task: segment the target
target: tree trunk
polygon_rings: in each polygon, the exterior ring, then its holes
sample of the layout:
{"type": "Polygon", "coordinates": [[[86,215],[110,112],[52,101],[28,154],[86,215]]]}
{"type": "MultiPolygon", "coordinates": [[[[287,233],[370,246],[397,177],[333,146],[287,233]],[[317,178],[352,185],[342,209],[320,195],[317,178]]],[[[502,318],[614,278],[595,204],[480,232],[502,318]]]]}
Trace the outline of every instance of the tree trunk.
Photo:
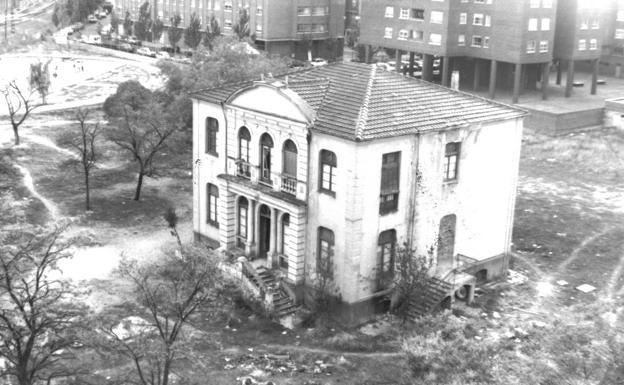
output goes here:
{"type": "Polygon", "coordinates": [[[162,385],[168,385],[168,378],[170,373],[170,369],[171,363],[170,359],[166,359],[164,364],[162,381],[162,385]]]}
{"type": "Polygon", "coordinates": [[[139,173],[138,178],[137,185],[134,198],[135,201],[139,201],[140,200],[140,196],[143,180],[144,172],[142,169],[139,173]]]}
{"type": "Polygon", "coordinates": [[[86,210],[88,211],[91,209],[90,204],[90,196],[89,177],[89,172],[88,168],[85,168],[85,177],[86,197],[86,210]]]}
{"type": "Polygon", "coordinates": [[[20,144],[20,139],[18,131],[18,126],[14,124],[13,125],[14,138],[14,143],[16,146],[20,144]]]}

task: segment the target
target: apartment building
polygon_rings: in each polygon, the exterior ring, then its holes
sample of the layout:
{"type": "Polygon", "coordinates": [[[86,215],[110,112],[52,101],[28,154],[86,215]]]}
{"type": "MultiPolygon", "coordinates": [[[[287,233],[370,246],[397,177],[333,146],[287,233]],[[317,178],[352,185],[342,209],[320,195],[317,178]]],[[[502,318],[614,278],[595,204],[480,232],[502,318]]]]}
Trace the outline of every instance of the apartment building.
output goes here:
{"type": "Polygon", "coordinates": [[[603,36],[602,53],[600,61],[601,67],[601,71],[606,74],[620,78],[624,77],[624,0],[613,0],[606,9],[604,20],[603,36]]]}
{"type": "Polygon", "coordinates": [[[194,230],[197,239],[204,239],[233,254],[248,257],[265,276],[274,270],[300,299],[319,280],[323,266],[330,266],[328,273],[334,293],[343,300],[339,310],[353,316],[368,314],[392,287],[396,249],[406,243],[423,256],[434,247],[435,275],[447,279],[458,268],[460,259],[472,261],[461,270],[473,278],[490,279],[506,273],[510,248],[524,111],[361,63],[341,63],[297,72],[280,79],[269,78],[199,92],[193,96],[194,230]]]}
{"type": "Polygon", "coordinates": [[[591,62],[592,71],[591,94],[596,94],[599,65],[599,59],[601,55],[603,35],[602,26],[605,14],[603,8],[597,7],[595,0],[568,0],[560,2],[557,8],[557,15],[554,58],[557,62],[557,83],[561,83],[561,74],[563,67],[566,67],[566,79],[565,96],[569,97],[572,92],[574,80],[575,64],[580,61],[591,62]]]}
{"type": "MultiPolygon", "coordinates": [[[[249,25],[251,33],[255,36],[256,45],[270,54],[293,57],[302,60],[308,60],[308,51],[313,58],[318,56],[330,59],[341,57],[344,37],[345,0],[150,0],[154,19],[159,18],[168,26],[173,15],[179,14],[182,19],[181,27],[186,27],[193,13],[199,17],[204,30],[212,17],[216,19],[224,35],[232,34],[234,25],[238,22],[240,12],[245,9],[250,17],[249,25]]],[[[133,18],[137,18],[139,8],[146,0],[118,0],[116,10],[122,16],[128,11],[133,18]]],[[[166,42],[164,35],[162,43],[166,42]]]]}
{"type": "Polygon", "coordinates": [[[556,0],[521,0],[513,1],[487,0],[401,0],[397,1],[372,1],[363,3],[360,43],[397,50],[397,58],[407,51],[411,60],[415,53],[422,56],[422,75],[424,80],[432,80],[432,64],[434,55],[442,60],[441,85],[449,85],[451,72],[457,71],[462,87],[477,89],[482,86],[489,87],[489,98],[494,98],[497,87],[513,88],[513,103],[517,102],[521,88],[535,88],[538,81],[543,78],[541,87],[546,98],[549,77],[541,75],[548,72],[553,55],[554,30],[556,15],[556,0]]]}

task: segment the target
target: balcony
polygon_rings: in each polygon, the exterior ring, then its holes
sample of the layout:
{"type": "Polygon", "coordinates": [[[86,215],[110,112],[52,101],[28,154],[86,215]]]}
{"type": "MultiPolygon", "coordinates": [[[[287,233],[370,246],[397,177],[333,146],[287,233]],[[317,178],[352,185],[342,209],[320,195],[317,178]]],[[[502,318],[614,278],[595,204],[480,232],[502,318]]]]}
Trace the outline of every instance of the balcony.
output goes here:
{"type": "Polygon", "coordinates": [[[243,177],[249,179],[251,178],[251,169],[252,165],[249,163],[241,159],[238,159],[235,161],[236,165],[236,170],[237,176],[243,177]]]}
{"type": "Polygon", "coordinates": [[[297,187],[297,179],[291,176],[282,173],[281,178],[281,191],[292,195],[296,195],[297,187]]]}

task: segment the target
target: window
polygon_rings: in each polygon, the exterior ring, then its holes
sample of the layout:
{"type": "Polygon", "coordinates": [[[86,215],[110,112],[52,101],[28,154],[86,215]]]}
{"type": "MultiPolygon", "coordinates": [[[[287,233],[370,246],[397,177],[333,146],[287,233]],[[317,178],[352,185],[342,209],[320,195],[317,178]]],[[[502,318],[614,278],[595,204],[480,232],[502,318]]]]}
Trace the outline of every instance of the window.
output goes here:
{"type": "Polygon", "coordinates": [[[262,16],[263,14],[263,7],[261,6],[257,6],[256,11],[256,15],[258,16],[262,16]]]}
{"type": "Polygon", "coordinates": [[[491,16],[489,15],[485,15],[485,19],[483,20],[485,20],[484,24],[486,27],[490,27],[491,25],[491,16]]]}
{"type": "Polygon", "coordinates": [[[485,36],[483,39],[483,48],[489,48],[489,38],[490,40],[489,36],[485,36]]]}
{"type": "Polygon", "coordinates": [[[265,183],[271,184],[271,151],[273,147],[273,141],[269,134],[265,133],[261,136],[260,143],[260,180],[265,183]]]}
{"type": "Polygon", "coordinates": [[[482,37],[477,35],[476,35],[472,37],[472,44],[471,42],[472,47],[482,47],[482,37]]]}
{"type": "Polygon", "coordinates": [[[585,51],[587,47],[586,44],[586,40],[584,39],[580,39],[582,40],[579,40],[578,50],[581,51],[585,51]]]}
{"type": "Polygon", "coordinates": [[[314,32],[324,32],[326,29],[324,24],[312,24],[311,27],[311,31],[314,32]]]}
{"type": "Polygon", "coordinates": [[[232,27],[232,20],[230,19],[224,19],[224,28],[227,29],[231,29],[232,27]]]}
{"type": "Polygon", "coordinates": [[[210,154],[217,155],[217,134],[219,127],[218,121],[214,118],[208,116],[205,123],[205,152],[210,154]]]}
{"type": "Polygon", "coordinates": [[[385,17],[388,18],[394,18],[394,7],[390,6],[386,6],[385,11],[385,17]]]}
{"type": "Polygon", "coordinates": [[[583,17],[581,20],[580,30],[587,30],[589,26],[589,19],[587,17],[583,17]]]}
{"type": "Polygon", "coordinates": [[[401,152],[386,153],[382,157],[381,184],[380,199],[380,214],[384,214],[395,211],[397,210],[398,206],[399,184],[400,180],[400,164],[401,152]]]}
{"type": "Polygon", "coordinates": [[[530,18],[528,21],[528,31],[537,31],[538,29],[538,19],[536,18],[530,18]]]}
{"type": "Polygon", "coordinates": [[[393,35],[393,28],[391,27],[385,27],[384,34],[384,38],[388,39],[392,39],[393,35]]]}
{"type": "Polygon", "coordinates": [[[319,189],[319,191],[327,193],[331,195],[335,195],[335,184],[337,161],[336,155],[332,152],[327,150],[321,150],[319,155],[320,161],[319,189]]]}
{"type": "Polygon", "coordinates": [[[238,148],[239,152],[238,165],[237,171],[239,176],[242,176],[248,178],[250,177],[249,152],[251,136],[247,128],[243,126],[239,130],[238,138],[239,140],[239,144],[238,148]]]}
{"type": "Polygon", "coordinates": [[[298,7],[297,12],[298,16],[311,16],[311,8],[309,7],[298,7]]]}
{"type": "Polygon", "coordinates": [[[457,181],[460,150],[461,143],[456,142],[446,144],[445,149],[444,177],[444,181],[457,181]]]}
{"type": "Polygon", "coordinates": [[[440,11],[431,11],[430,14],[430,21],[431,23],[442,24],[443,22],[443,17],[444,13],[440,11]]]}
{"type": "Polygon", "coordinates": [[[408,30],[402,29],[400,29],[398,35],[398,40],[407,40],[408,38],[409,33],[408,30]]]}
{"type": "Polygon", "coordinates": [[[549,44],[548,40],[541,40],[539,46],[539,52],[542,53],[547,53],[549,49],[549,44]]]}
{"type": "Polygon", "coordinates": [[[594,29],[599,29],[599,19],[596,17],[592,19],[591,28],[594,29]]]}
{"type": "Polygon", "coordinates": [[[484,21],[484,17],[483,14],[479,13],[475,13],[473,16],[473,25],[477,25],[482,26],[484,21]]]}
{"type": "Polygon", "coordinates": [[[399,19],[409,19],[410,13],[410,9],[408,8],[400,8],[399,19]]]}
{"type": "Polygon", "coordinates": [[[429,44],[432,45],[437,45],[437,46],[441,45],[441,42],[442,38],[441,34],[434,33],[430,33],[429,38],[429,44]]]}
{"type": "Polygon", "coordinates": [[[527,53],[535,53],[536,49],[536,41],[534,40],[528,40],[527,43],[527,53]]]}
{"type": "Polygon", "coordinates": [[[284,142],[283,149],[283,168],[282,172],[286,175],[296,179],[297,175],[297,155],[298,153],[297,148],[293,141],[289,139],[284,142]]]}
{"type": "Polygon", "coordinates": [[[540,0],[530,0],[530,8],[539,8],[540,6],[540,0]]]}
{"type": "Polygon", "coordinates": [[[411,30],[410,33],[410,38],[417,41],[423,41],[424,39],[424,32],[421,30],[411,30]]]}
{"type": "Polygon", "coordinates": [[[614,38],[617,39],[624,39],[624,29],[616,29],[614,38]]]}
{"type": "Polygon", "coordinates": [[[460,12],[459,24],[462,25],[467,23],[467,13],[463,12],[461,14],[460,12]]]}
{"type": "Polygon", "coordinates": [[[458,45],[461,46],[465,46],[465,35],[461,34],[459,35],[458,36],[458,45]]]}
{"type": "Polygon", "coordinates": [[[244,197],[240,197],[238,204],[238,217],[237,240],[237,246],[243,248],[244,248],[247,240],[248,218],[248,209],[249,205],[248,200],[244,197]]]}
{"type": "Polygon", "coordinates": [[[550,18],[542,18],[541,21],[541,30],[544,31],[549,31],[550,29],[550,18]]]}
{"type": "Polygon", "coordinates": [[[262,34],[263,27],[262,24],[256,24],[256,28],[255,29],[256,33],[260,35],[261,34],[262,34]]]}
{"type": "Polygon", "coordinates": [[[597,39],[592,39],[590,40],[589,49],[592,50],[597,50],[597,39]]]}
{"type": "Polygon", "coordinates": [[[474,3],[477,4],[484,4],[485,2],[485,0],[474,0],[474,3]]]}
{"type": "Polygon", "coordinates": [[[410,18],[420,20],[424,20],[424,13],[425,13],[424,9],[422,9],[412,8],[410,11],[410,18]]]}
{"type": "Polygon", "coordinates": [[[552,0],[542,0],[542,7],[545,8],[552,8],[552,0]]]}
{"type": "Polygon", "coordinates": [[[214,226],[218,227],[217,204],[217,202],[219,195],[218,187],[212,184],[208,183],[207,186],[207,223],[211,224],[214,226]]]}
{"type": "Polygon", "coordinates": [[[617,13],[617,21],[624,22],[624,10],[618,10],[617,13]]]}
{"type": "Polygon", "coordinates": [[[377,290],[382,290],[388,287],[392,280],[394,272],[396,245],[396,231],[393,229],[384,231],[378,236],[377,265],[377,290]]]}
{"type": "Polygon", "coordinates": [[[311,32],[312,28],[312,25],[310,24],[298,24],[297,27],[297,32],[311,32]]]}
{"type": "Polygon", "coordinates": [[[332,279],[334,275],[333,263],[334,245],[335,243],[333,231],[323,227],[318,227],[317,268],[317,274],[326,278],[332,279]]]}
{"type": "Polygon", "coordinates": [[[224,4],[224,10],[227,11],[232,11],[232,2],[230,1],[225,1],[224,4]]]}
{"type": "Polygon", "coordinates": [[[327,14],[326,9],[326,7],[322,7],[322,6],[320,7],[313,7],[312,10],[312,16],[324,16],[327,14]]]}

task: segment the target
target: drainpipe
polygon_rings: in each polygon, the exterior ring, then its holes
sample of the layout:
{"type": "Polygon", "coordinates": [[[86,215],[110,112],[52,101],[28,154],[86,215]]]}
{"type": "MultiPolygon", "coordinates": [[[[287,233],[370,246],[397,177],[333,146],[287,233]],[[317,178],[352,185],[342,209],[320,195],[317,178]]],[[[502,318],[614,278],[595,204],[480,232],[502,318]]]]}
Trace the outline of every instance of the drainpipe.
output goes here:
{"type": "Polygon", "coordinates": [[[420,133],[416,133],[415,138],[416,142],[414,148],[414,161],[415,167],[412,167],[412,196],[408,203],[409,204],[408,217],[408,225],[407,238],[406,242],[409,249],[411,249],[413,245],[414,241],[414,231],[415,225],[414,221],[416,217],[416,208],[418,196],[419,183],[418,179],[419,165],[420,146],[421,138],[420,133]]]}

